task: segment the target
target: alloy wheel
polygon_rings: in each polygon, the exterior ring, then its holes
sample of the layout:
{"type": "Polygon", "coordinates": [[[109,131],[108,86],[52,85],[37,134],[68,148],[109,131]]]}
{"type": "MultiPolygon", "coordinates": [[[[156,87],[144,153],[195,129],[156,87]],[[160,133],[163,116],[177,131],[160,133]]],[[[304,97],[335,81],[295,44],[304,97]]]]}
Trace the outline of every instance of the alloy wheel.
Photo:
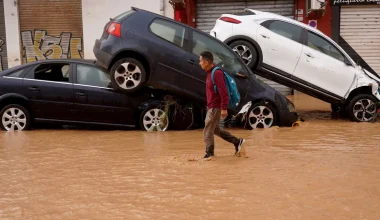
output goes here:
{"type": "Polygon", "coordinates": [[[249,47],[242,45],[238,45],[233,48],[233,51],[238,54],[246,65],[250,63],[252,59],[252,52],[249,48],[249,47]]]}
{"type": "Polygon", "coordinates": [[[359,99],[354,105],[353,110],[353,114],[356,119],[363,122],[367,122],[373,120],[376,115],[377,110],[376,105],[372,100],[368,99],[359,99]]]}
{"type": "Polygon", "coordinates": [[[26,116],[26,115],[21,109],[13,107],[14,108],[10,108],[5,111],[2,116],[2,123],[4,128],[8,131],[18,130],[20,131],[25,129],[27,121],[26,116]]]}
{"type": "Polygon", "coordinates": [[[169,121],[167,115],[163,110],[156,108],[155,108],[147,111],[144,115],[143,119],[143,123],[145,130],[150,131],[155,131],[153,130],[162,131],[166,131],[169,125],[169,121]]]}
{"type": "Polygon", "coordinates": [[[124,89],[132,89],[138,86],[141,82],[141,75],[142,75],[141,71],[139,67],[133,63],[127,62],[128,63],[123,63],[116,69],[115,74],[115,79],[118,85],[119,86],[124,89]]]}
{"type": "Polygon", "coordinates": [[[253,129],[260,128],[267,128],[271,127],[274,121],[274,115],[272,111],[269,107],[265,106],[255,106],[250,112],[248,117],[248,121],[250,125],[253,129]]]}

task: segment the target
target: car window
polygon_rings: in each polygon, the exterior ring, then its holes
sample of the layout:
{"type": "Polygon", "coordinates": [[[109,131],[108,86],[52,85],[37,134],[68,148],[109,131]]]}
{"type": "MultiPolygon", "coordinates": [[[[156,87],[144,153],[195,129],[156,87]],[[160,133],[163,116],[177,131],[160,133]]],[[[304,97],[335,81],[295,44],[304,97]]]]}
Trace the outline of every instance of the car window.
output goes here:
{"type": "Polygon", "coordinates": [[[21,78],[23,74],[25,69],[21,69],[21,70],[16,71],[6,76],[10,77],[21,78]]]}
{"type": "Polygon", "coordinates": [[[185,32],[185,28],[177,24],[160,19],[156,19],[150,26],[150,30],[156,35],[162,38],[167,41],[172,43],[180,47],[184,47],[185,32]]]}
{"type": "Polygon", "coordinates": [[[194,31],[193,34],[193,44],[192,53],[198,56],[204,51],[208,51],[212,53],[214,58],[214,63],[221,67],[225,68],[233,73],[238,73],[248,75],[246,68],[242,62],[240,62],[240,58],[232,51],[228,50],[225,46],[211,38],[201,34],[194,31]]]}
{"type": "Polygon", "coordinates": [[[111,88],[111,82],[109,74],[108,74],[97,68],[86,65],[77,64],[77,83],[79,84],[93,86],[108,88],[111,88]]]}
{"type": "Polygon", "coordinates": [[[302,29],[302,28],[292,24],[286,22],[278,21],[274,21],[269,24],[268,29],[280,35],[297,42],[300,42],[300,37],[302,29]]]}
{"type": "Polygon", "coordinates": [[[51,81],[58,82],[69,82],[70,74],[70,64],[64,63],[51,63],[47,64],[42,64],[38,66],[35,70],[28,73],[26,77],[27,78],[39,80],[51,81]]]}
{"type": "Polygon", "coordinates": [[[334,47],[331,43],[319,36],[309,31],[308,32],[308,46],[325,54],[341,61],[344,62],[345,58],[343,54],[334,47]]]}

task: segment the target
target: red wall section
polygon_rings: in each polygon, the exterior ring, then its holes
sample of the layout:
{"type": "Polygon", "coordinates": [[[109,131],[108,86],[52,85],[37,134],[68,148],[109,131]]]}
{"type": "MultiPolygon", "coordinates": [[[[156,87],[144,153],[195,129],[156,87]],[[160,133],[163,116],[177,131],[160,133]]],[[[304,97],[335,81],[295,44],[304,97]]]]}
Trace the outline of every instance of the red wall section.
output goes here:
{"type": "Polygon", "coordinates": [[[299,21],[308,24],[309,20],[316,20],[317,22],[317,29],[318,29],[325,34],[330,37],[331,37],[331,24],[332,16],[330,2],[332,0],[326,0],[326,7],[325,5],[326,10],[324,15],[318,18],[307,18],[306,15],[307,14],[306,7],[306,0],[295,0],[295,17],[297,21],[297,9],[302,9],[303,11],[303,21],[299,21]]]}

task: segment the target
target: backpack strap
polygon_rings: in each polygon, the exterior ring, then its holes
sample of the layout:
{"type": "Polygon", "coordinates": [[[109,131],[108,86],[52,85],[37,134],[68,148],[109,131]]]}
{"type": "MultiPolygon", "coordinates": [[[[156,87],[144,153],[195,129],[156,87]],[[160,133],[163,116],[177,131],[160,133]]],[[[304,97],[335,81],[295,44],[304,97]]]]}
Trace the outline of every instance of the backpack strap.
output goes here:
{"type": "Polygon", "coordinates": [[[215,66],[212,72],[211,78],[212,80],[212,82],[214,86],[214,90],[215,94],[217,91],[217,87],[214,81],[214,74],[217,69],[219,69],[219,67],[217,66],[215,66]]]}

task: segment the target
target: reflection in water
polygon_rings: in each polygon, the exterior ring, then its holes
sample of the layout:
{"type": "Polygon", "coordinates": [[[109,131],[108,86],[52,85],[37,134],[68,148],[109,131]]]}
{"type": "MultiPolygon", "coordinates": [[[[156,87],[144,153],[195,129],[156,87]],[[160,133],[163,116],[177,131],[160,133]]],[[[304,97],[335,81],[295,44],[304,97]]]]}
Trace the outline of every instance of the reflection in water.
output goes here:
{"type": "Polygon", "coordinates": [[[0,219],[270,219],[380,219],[380,214],[377,208],[380,201],[380,146],[379,123],[353,123],[345,119],[332,119],[328,104],[297,94],[293,99],[305,123],[295,128],[274,128],[252,131],[237,129],[233,133],[247,138],[247,158],[235,158],[233,146],[216,138],[216,158],[210,161],[198,160],[205,154],[201,130],[160,132],[68,130],[37,130],[25,132],[0,132],[0,219]]]}

